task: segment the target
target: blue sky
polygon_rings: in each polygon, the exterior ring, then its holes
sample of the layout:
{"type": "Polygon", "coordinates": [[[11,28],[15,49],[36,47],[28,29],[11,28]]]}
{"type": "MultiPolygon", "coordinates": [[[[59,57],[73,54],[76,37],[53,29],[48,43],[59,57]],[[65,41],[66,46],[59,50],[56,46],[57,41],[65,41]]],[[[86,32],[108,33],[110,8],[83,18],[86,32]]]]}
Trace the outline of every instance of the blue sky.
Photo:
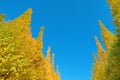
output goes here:
{"type": "Polygon", "coordinates": [[[0,13],[5,13],[6,15],[6,20],[11,20],[17,17],[29,8],[32,8],[33,10],[31,26],[32,30],[31,29],[32,35],[35,39],[38,35],[40,28],[40,26],[45,26],[44,37],[43,35],[44,47],[43,51],[45,55],[46,53],[47,47],[50,45],[52,49],[51,52],[56,54],[55,55],[55,65],[59,65],[59,69],[61,78],[61,80],[90,80],[91,76],[91,74],[90,70],[92,67],[93,61],[93,57],[92,53],[95,52],[96,54],[97,50],[94,38],[95,34],[103,45],[101,34],[100,28],[98,24],[98,20],[102,20],[103,22],[110,31],[114,32],[115,28],[112,24],[112,18],[109,7],[106,0],[0,0],[0,13]]]}

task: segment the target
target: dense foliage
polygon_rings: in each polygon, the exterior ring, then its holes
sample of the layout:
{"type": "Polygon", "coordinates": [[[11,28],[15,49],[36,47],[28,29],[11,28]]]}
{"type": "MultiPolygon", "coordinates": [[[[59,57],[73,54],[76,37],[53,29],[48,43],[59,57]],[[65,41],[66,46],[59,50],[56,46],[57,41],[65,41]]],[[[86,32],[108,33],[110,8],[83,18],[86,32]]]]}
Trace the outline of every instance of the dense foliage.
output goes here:
{"type": "Polygon", "coordinates": [[[58,71],[58,66],[55,73],[54,68],[54,53],[52,56],[52,62],[51,64],[50,51],[50,47],[48,47],[48,49],[46,59],[44,56],[42,52],[43,44],[42,39],[44,28],[45,27],[41,27],[39,35],[37,39],[32,38],[30,29],[30,25],[32,10],[30,9],[29,8],[26,12],[19,17],[11,21],[9,21],[5,22],[4,19],[5,15],[4,14],[0,14],[0,80],[60,80],[59,72],[58,71]]]}
{"type": "Polygon", "coordinates": [[[115,36],[114,34],[113,34],[105,28],[105,26],[101,23],[103,22],[100,22],[100,26],[102,31],[102,36],[104,43],[106,47],[106,51],[103,51],[102,52],[102,48],[100,48],[101,46],[99,42],[96,39],[96,41],[98,48],[98,58],[94,59],[95,63],[94,61],[93,69],[92,80],[120,80],[120,13],[119,15],[120,9],[120,0],[108,0],[108,2],[110,6],[113,18],[114,18],[113,24],[114,22],[114,24],[117,28],[115,36]],[[104,64],[101,64],[101,59],[99,56],[101,56],[99,55],[103,56],[103,52],[105,53],[104,57],[102,57],[103,61],[102,62],[104,64]],[[97,44],[99,43],[99,45],[97,44]]]}

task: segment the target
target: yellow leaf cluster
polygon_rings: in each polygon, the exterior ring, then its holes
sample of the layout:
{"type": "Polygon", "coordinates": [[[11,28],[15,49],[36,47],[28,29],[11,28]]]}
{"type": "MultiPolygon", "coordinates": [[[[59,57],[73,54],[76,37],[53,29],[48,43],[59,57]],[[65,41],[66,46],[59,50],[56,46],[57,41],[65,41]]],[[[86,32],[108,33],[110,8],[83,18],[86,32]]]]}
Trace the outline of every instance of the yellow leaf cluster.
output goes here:
{"type": "Polygon", "coordinates": [[[19,17],[11,21],[5,22],[4,21],[4,15],[0,15],[0,80],[60,80],[60,77],[58,73],[58,67],[56,73],[53,68],[54,68],[54,57],[52,60],[52,64],[50,61],[50,46],[48,49],[46,58],[44,58],[44,56],[42,52],[43,46],[42,36],[43,36],[44,27],[41,27],[39,35],[37,39],[32,38],[30,29],[30,25],[31,19],[32,9],[29,9],[25,12],[19,17]]]}
{"type": "Polygon", "coordinates": [[[107,59],[108,55],[109,57],[109,52],[111,48],[111,47],[116,39],[116,38],[104,25],[100,20],[99,22],[102,34],[102,38],[104,43],[106,47],[106,52],[102,47],[102,46],[98,40],[96,36],[95,35],[95,39],[98,51],[98,59],[94,54],[94,60],[93,69],[92,76],[92,80],[107,80],[107,77],[105,75],[106,72],[105,72],[107,64],[108,64],[107,59]]]}

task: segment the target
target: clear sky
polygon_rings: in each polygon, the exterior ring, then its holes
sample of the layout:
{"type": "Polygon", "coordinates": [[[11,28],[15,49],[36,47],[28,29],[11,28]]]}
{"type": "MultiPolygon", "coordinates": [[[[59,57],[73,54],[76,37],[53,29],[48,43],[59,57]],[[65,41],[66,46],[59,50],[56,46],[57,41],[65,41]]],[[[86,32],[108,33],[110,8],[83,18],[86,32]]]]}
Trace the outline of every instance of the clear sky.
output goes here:
{"type": "Polygon", "coordinates": [[[0,0],[0,13],[5,13],[6,15],[6,20],[11,20],[17,17],[29,8],[32,8],[33,10],[31,26],[32,27],[31,31],[34,38],[37,38],[40,28],[40,26],[45,26],[44,37],[43,35],[44,47],[43,51],[45,55],[46,53],[47,48],[50,44],[52,50],[51,52],[55,53],[55,65],[59,65],[59,69],[61,78],[61,80],[90,80],[91,76],[91,72],[90,70],[92,67],[93,61],[93,57],[92,53],[94,52],[97,53],[97,50],[94,38],[95,34],[97,36],[101,43],[102,41],[100,28],[98,24],[98,20],[102,20],[103,22],[110,31],[114,32],[114,27],[112,24],[112,18],[109,7],[106,0],[0,0]]]}

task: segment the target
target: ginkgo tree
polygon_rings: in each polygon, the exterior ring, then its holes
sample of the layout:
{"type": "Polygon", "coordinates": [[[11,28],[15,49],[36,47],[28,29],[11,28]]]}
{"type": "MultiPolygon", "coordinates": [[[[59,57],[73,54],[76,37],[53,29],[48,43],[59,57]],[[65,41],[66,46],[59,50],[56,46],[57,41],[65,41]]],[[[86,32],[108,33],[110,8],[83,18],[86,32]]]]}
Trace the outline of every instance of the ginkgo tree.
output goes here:
{"type": "MultiPolygon", "coordinates": [[[[50,57],[50,46],[48,49],[46,58],[45,56],[44,56],[42,51],[43,47],[43,42],[42,38],[44,29],[44,27],[42,27],[41,26],[39,35],[37,39],[32,38],[31,33],[31,29],[30,31],[31,26],[30,25],[31,19],[32,9],[28,9],[27,11],[23,13],[20,17],[13,19],[15,20],[9,21],[4,21],[5,16],[4,14],[0,14],[0,80],[60,80],[60,78],[59,73],[57,68],[57,72],[56,73],[52,67],[54,66],[53,63],[50,62],[51,58],[50,57]]],[[[53,60],[52,62],[54,62],[53,60]]]]}
{"type": "MultiPolygon", "coordinates": [[[[104,51],[99,51],[100,50],[103,48],[98,48],[98,55],[98,59],[95,55],[94,59],[93,72],[92,76],[92,80],[120,80],[120,13],[119,15],[120,9],[120,0],[108,0],[108,4],[109,3],[113,18],[114,21],[113,22],[116,27],[117,27],[116,34],[112,34],[103,24],[100,20],[99,22],[102,32],[102,36],[104,44],[105,44],[106,50],[104,53],[105,53],[105,56],[101,58],[105,58],[102,60],[104,60],[104,64],[100,64],[102,62],[100,62],[101,60],[99,56],[99,54],[104,55],[102,54],[103,52],[104,51]],[[103,67],[101,66],[103,65],[103,67]],[[103,68],[103,70],[101,69],[103,68]],[[102,75],[99,75],[100,74],[102,75]]],[[[98,40],[96,43],[98,44],[98,40]]]]}

